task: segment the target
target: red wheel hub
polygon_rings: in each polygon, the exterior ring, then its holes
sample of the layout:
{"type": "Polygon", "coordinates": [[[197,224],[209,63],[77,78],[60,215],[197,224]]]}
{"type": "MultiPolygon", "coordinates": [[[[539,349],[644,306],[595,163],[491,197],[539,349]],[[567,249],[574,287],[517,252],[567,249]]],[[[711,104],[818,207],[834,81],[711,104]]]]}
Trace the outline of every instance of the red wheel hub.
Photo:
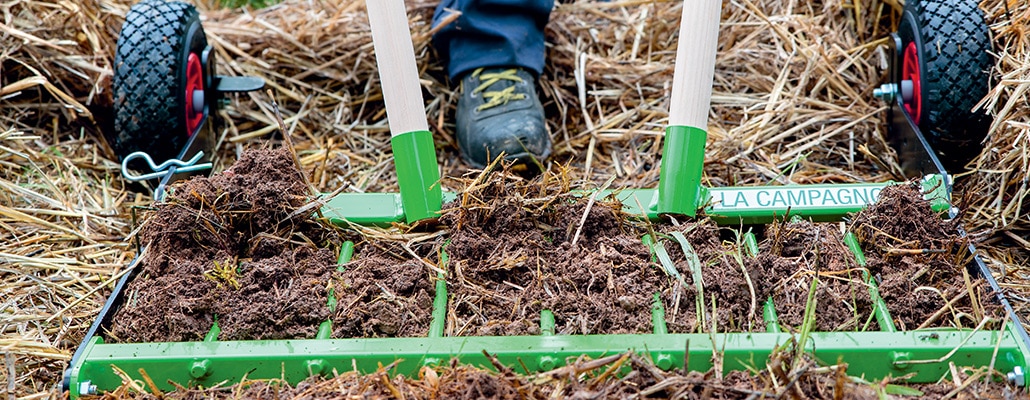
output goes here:
{"type": "Polygon", "coordinates": [[[911,101],[905,101],[904,106],[906,110],[912,117],[917,125],[920,121],[922,108],[920,71],[919,62],[919,56],[916,44],[911,41],[905,48],[903,55],[902,72],[902,80],[908,80],[912,82],[912,87],[913,91],[911,101]]]}
{"type": "Polygon", "coordinates": [[[202,111],[195,111],[194,96],[195,91],[204,92],[202,67],[199,56],[194,53],[190,53],[187,62],[186,77],[185,100],[185,112],[187,135],[192,136],[199,126],[203,118],[203,104],[197,104],[202,111]]]}

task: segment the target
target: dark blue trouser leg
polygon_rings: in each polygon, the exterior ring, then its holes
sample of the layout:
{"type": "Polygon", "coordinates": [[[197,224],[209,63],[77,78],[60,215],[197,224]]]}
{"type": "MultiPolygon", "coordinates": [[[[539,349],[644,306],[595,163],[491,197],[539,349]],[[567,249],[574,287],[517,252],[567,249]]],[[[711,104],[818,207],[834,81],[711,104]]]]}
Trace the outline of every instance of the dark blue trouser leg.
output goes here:
{"type": "Polygon", "coordinates": [[[480,67],[523,67],[538,76],[543,72],[545,48],[543,31],[554,4],[554,0],[442,0],[435,12],[433,26],[437,25],[447,8],[463,12],[460,17],[434,35],[433,42],[448,64],[448,75],[454,80],[480,67]]]}

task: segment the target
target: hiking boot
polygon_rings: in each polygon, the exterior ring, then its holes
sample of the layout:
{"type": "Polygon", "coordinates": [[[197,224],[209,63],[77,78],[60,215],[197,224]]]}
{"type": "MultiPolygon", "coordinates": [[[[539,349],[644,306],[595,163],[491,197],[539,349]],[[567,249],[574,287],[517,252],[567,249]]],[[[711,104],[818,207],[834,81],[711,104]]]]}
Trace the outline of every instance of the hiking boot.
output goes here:
{"type": "Polygon", "coordinates": [[[503,153],[506,160],[515,161],[516,165],[530,166],[542,171],[544,161],[551,153],[551,141],[545,123],[543,109],[535,90],[535,79],[531,73],[522,69],[513,68],[507,69],[503,68],[487,69],[479,68],[461,79],[461,96],[458,102],[457,115],[457,139],[463,158],[476,168],[481,169],[503,153]]]}

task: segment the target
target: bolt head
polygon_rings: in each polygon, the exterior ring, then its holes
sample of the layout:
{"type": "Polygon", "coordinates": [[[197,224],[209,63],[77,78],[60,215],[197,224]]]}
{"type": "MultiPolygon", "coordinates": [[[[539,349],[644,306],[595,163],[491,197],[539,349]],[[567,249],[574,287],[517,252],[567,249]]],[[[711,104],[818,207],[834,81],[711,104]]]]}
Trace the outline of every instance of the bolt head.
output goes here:
{"type": "Polygon", "coordinates": [[[1021,366],[1015,366],[1012,372],[1007,373],[1007,377],[1009,382],[1019,387],[1025,386],[1025,372],[1021,366]]]}
{"type": "Polygon", "coordinates": [[[327,372],[327,368],[328,366],[325,360],[317,359],[319,360],[308,360],[307,365],[308,369],[311,376],[317,375],[321,375],[327,372]]]}
{"type": "Polygon", "coordinates": [[[909,368],[910,364],[907,362],[911,360],[911,354],[907,352],[900,352],[896,351],[891,353],[892,367],[896,369],[903,370],[909,368]]]}
{"type": "Polygon", "coordinates": [[[671,354],[659,354],[655,359],[655,365],[659,368],[665,371],[672,369],[673,365],[673,360],[671,354]]]}
{"type": "Polygon", "coordinates": [[[190,368],[190,374],[193,378],[197,379],[201,379],[207,376],[210,372],[210,367],[211,361],[206,359],[193,362],[190,368]]]}
{"type": "Polygon", "coordinates": [[[91,381],[87,380],[80,383],[79,386],[79,394],[84,394],[91,395],[97,393],[97,386],[92,384],[91,381]]]}
{"type": "Polygon", "coordinates": [[[547,371],[555,368],[558,361],[555,357],[547,355],[543,355],[545,356],[540,356],[538,363],[539,369],[542,371],[547,371]]]}
{"type": "Polygon", "coordinates": [[[879,88],[874,89],[873,96],[877,98],[888,102],[893,100],[897,92],[897,88],[896,84],[891,83],[882,84],[879,88]]]}

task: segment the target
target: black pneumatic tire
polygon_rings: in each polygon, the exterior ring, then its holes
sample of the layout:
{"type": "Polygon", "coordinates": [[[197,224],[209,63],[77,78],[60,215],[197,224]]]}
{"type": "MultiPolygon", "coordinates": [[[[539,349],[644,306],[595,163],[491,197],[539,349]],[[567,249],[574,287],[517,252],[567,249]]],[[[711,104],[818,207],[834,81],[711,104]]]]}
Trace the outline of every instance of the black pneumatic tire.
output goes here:
{"type": "Polygon", "coordinates": [[[990,124],[990,118],[986,113],[970,111],[989,91],[989,74],[993,66],[989,30],[976,0],[908,0],[905,4],[898,32],[905,47],[912,43],[917,47],[920,89],[916,94],[922,103],[920,117],[916,122],[941,156],[942,161],[953,166],[966,162],[976,153],[975,148],[984,137],[990,124]]]}
{"type": "Polygon", "coordinates": [[[157,163],[177,157],[189,137],[186,120],[186,65],[190,53],[201,55],[207,43],[196,9],[191,5],[180,2],[157,0],[144,0],[131,8],[127,15],[117,42],[113,83],[115,123],[112,144],[116,153],[122,158],[135,151],[147,151],[157,163]]]}

